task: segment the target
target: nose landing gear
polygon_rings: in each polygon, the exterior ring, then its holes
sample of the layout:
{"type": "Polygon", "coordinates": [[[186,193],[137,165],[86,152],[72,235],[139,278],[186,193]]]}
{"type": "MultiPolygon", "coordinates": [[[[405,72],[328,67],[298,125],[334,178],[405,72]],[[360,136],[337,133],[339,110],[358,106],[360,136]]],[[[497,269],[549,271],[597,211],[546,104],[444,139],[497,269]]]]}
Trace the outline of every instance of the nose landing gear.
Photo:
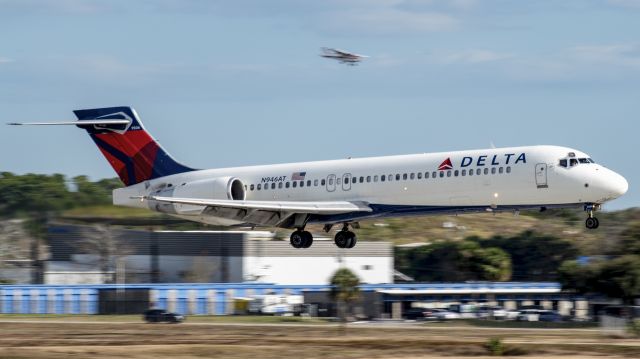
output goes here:
{"type": "Polygon", "coordinates": [[[600,205],[587,205],[589,206],[585,206],[585,211],[589,212],[588,213],[588,217],[585,222],[585,224],[586,228],[591,229],[595,229],[599,227],[599,220],[595,217],[594,216],[594,211],[598,209],[600,205]]]}

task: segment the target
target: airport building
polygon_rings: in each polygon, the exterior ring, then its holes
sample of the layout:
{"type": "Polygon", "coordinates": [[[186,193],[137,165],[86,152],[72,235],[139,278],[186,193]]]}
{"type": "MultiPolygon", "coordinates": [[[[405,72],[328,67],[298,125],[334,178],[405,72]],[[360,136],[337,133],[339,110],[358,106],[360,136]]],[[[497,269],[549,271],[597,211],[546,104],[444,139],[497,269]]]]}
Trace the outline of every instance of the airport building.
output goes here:
{"type": "MultiPolygon", "coordinates": [[[[268,295],[291,296],[302,296],[304,304],[327,309],[326,314],[330,316],[335,314],[329,294],[329,285],[281,285],[261,283],[227,283],[223,284],[140,284],[118,285],[29,285],[21,286],[9,285],[0,287],[0,313],[104,314],[121,313],[140,313],[151,307],[166,309],[189,315],[221,315],[240,314],[238,303],[248,299],[268,295]]],[[[362,300],[353,309],[360,317],[400,319],[404,311],[416,306],[437,308],[450,303],[487,304],[499,304],[508,309],[516,309],[524,306],[535,305],[556,310],[565,315],[587,316],[589,309],[587,298],[571,293],[563,292],[558,283],[483,282],[479,283],[422,283],[400,284],[361,284],[362,300]]]]}
{"type": "Polygon", "coordinates": [[[133,283],[228,283],[250,282],[284,284],[324,285],[328,283],[334,272],[341,267],[350,268],[365,284],[393,283],[394,268],[392,244],[385,242],[361,242],[353,249],[341,249],[334,245],[333,239],[316,238],[312,247],[305,249],[295,249],[287,241],[275,240],[273,232],[255,231],[149,231],[114,229],[102,232],[92,227],[60,225],[50,227],[48,236],[49,258],[45,263],[44,284],[57,285],[82,284],[133,283]]]}

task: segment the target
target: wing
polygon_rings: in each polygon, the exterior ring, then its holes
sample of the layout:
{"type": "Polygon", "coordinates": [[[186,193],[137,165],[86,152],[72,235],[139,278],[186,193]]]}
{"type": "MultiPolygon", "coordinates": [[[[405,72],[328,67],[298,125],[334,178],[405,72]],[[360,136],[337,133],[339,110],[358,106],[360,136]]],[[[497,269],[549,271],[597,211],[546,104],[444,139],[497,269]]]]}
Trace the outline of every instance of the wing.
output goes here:
{"type": "Polygon", "coordinates": [[[294,226],[295,221],[305,221],[310,214],[323,215],[340,214],[354,212],[372,212],[371,208],[364,202],[334,201],[263,201],[241,200],[227,200],[167,197],[157,196],[150,196],[142,199],[164,203],[204,207],[202,214],[230,219],[252,224],[287,227],[294,226]]]}

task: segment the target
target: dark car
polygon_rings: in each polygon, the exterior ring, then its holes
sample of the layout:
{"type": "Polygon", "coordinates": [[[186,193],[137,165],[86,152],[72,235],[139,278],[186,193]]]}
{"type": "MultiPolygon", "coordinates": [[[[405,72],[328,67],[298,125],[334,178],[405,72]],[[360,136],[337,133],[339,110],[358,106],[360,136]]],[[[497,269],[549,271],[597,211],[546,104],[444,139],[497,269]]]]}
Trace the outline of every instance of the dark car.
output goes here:
{"type": "Polygon", "coordinates": [[[179,323],[184,321],[184,316],[180,314],[167,311],[163,309],[153,309],[147,310],[144,314],[144,320],[149,323],[167,322],[168,323],[179,323]]]}
{"type": "Polygon", "coordinates": [[[539,321],[548,322],[560,322],[564,320],[563,316],[558,313],[559,312],[548,310],[541,310],[543,311],[539,311],[539,321]]]}
{"type": "Polygon", "coordinates": [[[410,308],[403,313],[404,318],[410,320],[416,320],[425,319],[426,309],[422,308],[410,308]]]}

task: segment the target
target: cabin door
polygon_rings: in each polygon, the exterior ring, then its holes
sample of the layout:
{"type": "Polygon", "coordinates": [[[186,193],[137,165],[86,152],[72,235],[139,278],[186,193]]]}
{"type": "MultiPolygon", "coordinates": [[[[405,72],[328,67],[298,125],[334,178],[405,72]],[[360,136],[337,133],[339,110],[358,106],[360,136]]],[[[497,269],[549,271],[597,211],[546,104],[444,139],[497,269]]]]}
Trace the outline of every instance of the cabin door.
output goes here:
{"type": "Polygon", "coordinates": [[[343,175],[342,180],[342,187],[343,191],[349,191],[351,188],[352,175],[349,173],[347,173],[343,175]]]}
{"type": "Polygon", "coordinates": [[[548,188],[547,177],[547,164],[543,163],[537,163],[535,169],[535,177],[537,188],[548,188]]]}
{"type": "Polygon", "coordinates": [[[329,192],[334,192],[336,188],[336,175],[334,174],[329,174],[326,181],[326,190],[329,192]]]}

